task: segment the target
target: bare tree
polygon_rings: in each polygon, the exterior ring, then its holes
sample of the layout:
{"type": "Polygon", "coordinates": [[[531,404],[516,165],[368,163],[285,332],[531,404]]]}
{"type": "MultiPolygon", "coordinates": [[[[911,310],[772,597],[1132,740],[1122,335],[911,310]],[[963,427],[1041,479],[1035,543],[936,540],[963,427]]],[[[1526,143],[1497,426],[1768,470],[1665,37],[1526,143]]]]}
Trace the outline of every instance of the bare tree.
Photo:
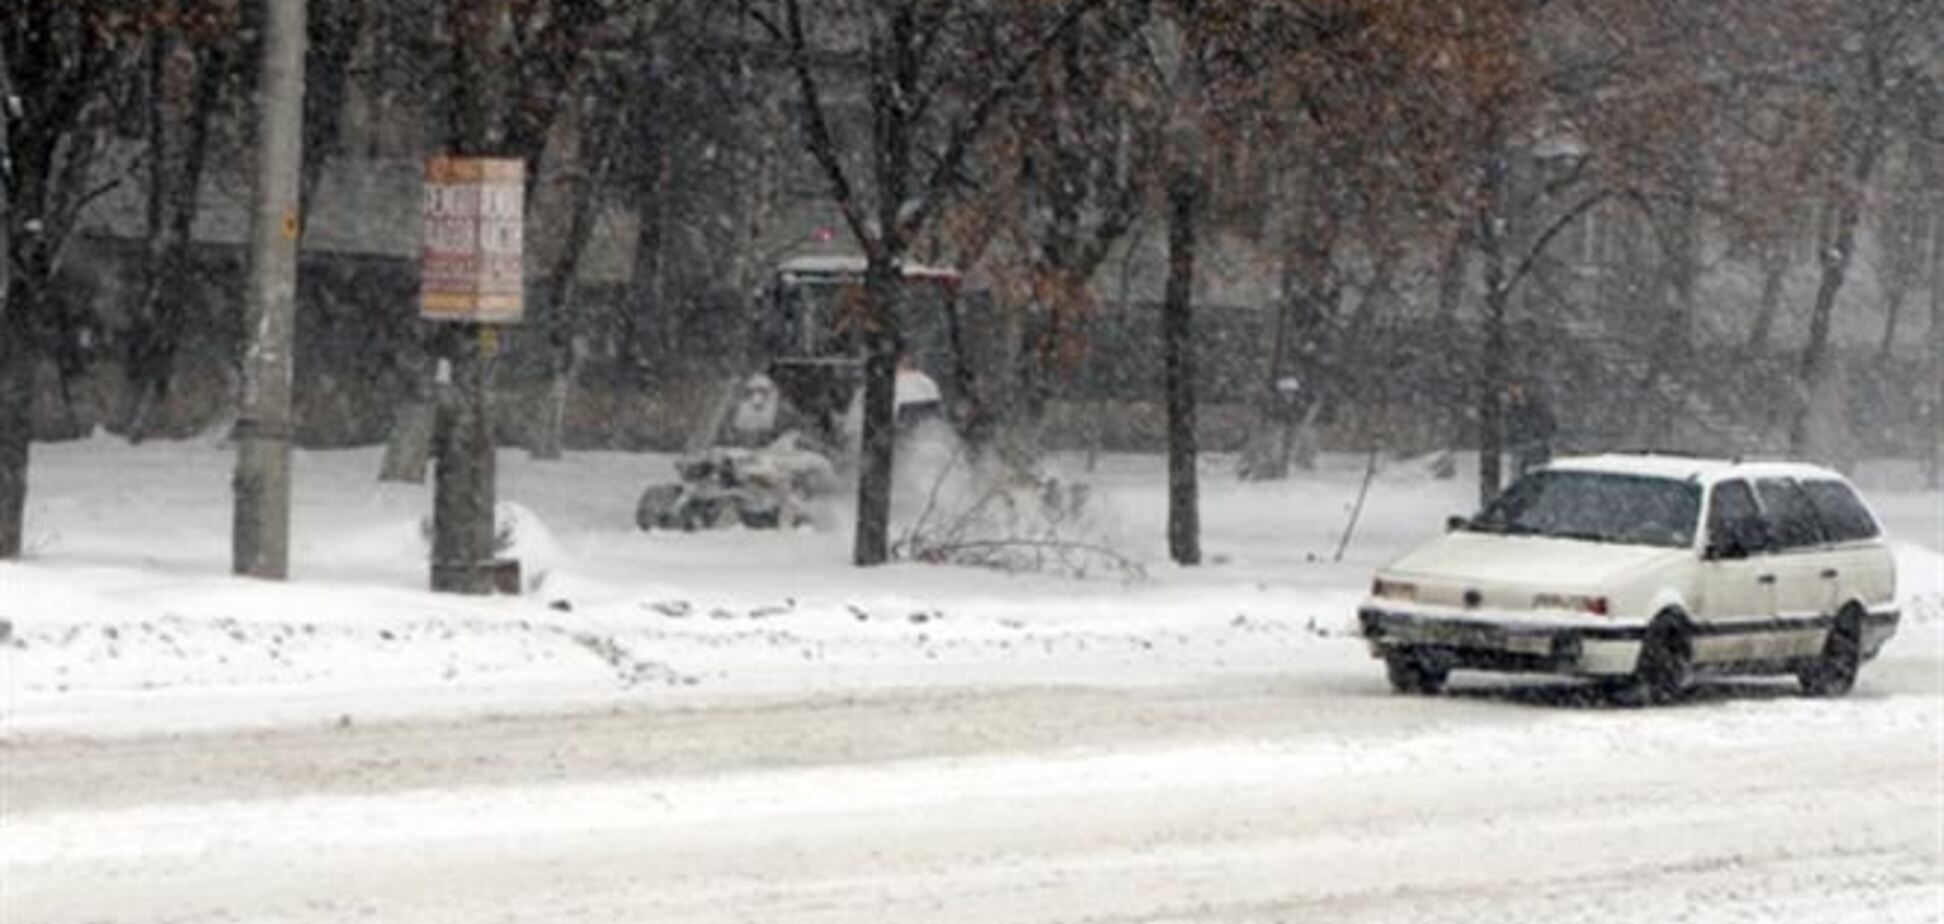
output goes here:
{"type": "MultiPolygon", "coordinates": [[[[1578,168],[1546,183],[1531,184],[1523,171],[1531,145],[1541,139],[1575,134],[1549,66],[1557,66],[1537,56],[1540,7],[1511,0],[1469,0],[1465,3],[1414,6],[1389,22],[1396,46],[1442,103],[1421,104],[1406,113],[1411,137],[1421,139],[1426,174],[1447,183],[1445,211],[1456,218],[1463,230],[1455,234],[1475,250],[1482,275],[1483,338],[1475,365],[1481,502],[1488,502],[1499,491],[1505,432],[1503,397],[1511,374],[1509,324],[1514,292],[1535,268],[1558,233],[1608,196],[1604,188],[1583,189],[1591,172],[1578,168]]],[[[1447,253],[1448,273],[1462,274],[1462,259],[1447,253]]]]}
{"type": "Polygon", "coordinates": [[[1874,226],[1878,254],[1874,266],[1882,297],[1884,320],[1877,353],[1879,362],[1892,359],[1906,300],[1924,272],[1931,243],[1933,202],[1928,194],[1932,171],[1920,160],[1930,153],[1924,145],[1905,145],[1901,157],[1895,158],[1886,174],[1886,193],[1875,207],[1874,226]]]}
{"type": "Polygon", "coordinates": [[[0,322],[0,560],[21,555],[37,367],[50,357],[65,377],[78,372],[90,349],[86,306],[73,304],[54,287],[70,236],[86,205],[109,188],[96,167],[114,106],[128,76],[140,70],[130,66],[142,24],[135,17],[137,4],[100,0],[22,0],[0,17],[0,88],[7,96],[0,118],[5,118],[7,201],[8,289],[0,322]]]}
{"type": "Polygon", "coordinates": [[[608,31],[625,38],[617,58],[628,54],[653,56],[662,32],[674,19],[675,0],[622,5],[604,0],[554,0],[528,5],[525,20],[517,14],[514,53],[516,102],[507,141],[528,163],[529,182],[538,180],[542,158],[548,153],[552,121],[571,116],[579,147],[572,157],[561,157],[566,218],[536,313],[546,334],[549,376],[548,398],[530,448],[535,459],[552,460],[562,456],[568,402],[581,364],[581,314],[577,308],[579,268],[601,210],[603,189],[614,172],[620,137],[629,119],[653,118],[658,114],[644,106],[629,107],[627,79],[640,71],[592,53],[595,38],[608,31]],[[534,10],[552,5],[539,15],[534,10]]]}
{"type": "MultiPolygon", "coordinates": [[[[1456,164],[1447,209],[1460,217],[1480,268],[1482,333],[1475,363],[1480,501],[1489,502],[1501,489],[1508,423],[1504,399],[1512,382],[1532,374],[1518,368],[1510,326],[1522,289],[1554,263],[1553,246],[1595,212],[1631,214],[1656,231],[1653,312],[1629,311],[1651,322],[1650,342],[1686,346],[1699,280],[1707,175],[1692,118],[1703,86],[1681,40],[1691,26],[1675,14],[1688,8],[1596,0],[1571,4],[1537,4],[1513,0],[1472,0],[1420,10],[1432,22],[1419,45],[1423,72],[1458,105],[1425,120],[1440,125],[1431,147],[1456,164]]],[[[1642,385],[1652,387],[1662,374],[1651,363],[1642,385]]]]}
{"type": "Polygon", "coordinates": [[[1144,33],[1146,97],[1145,116],[1157,129],[1161,153],[1152,184],[1161,205],[1168,257],[1161,318],[1165,405],[1167,414],[1168,495],[1167,542],[1171,559],[1181,565],[1197,565],[1201,561],[1194,304],[1199,238],[1210,204],[1226,191],[1212,181],[1215,170],[1240,145],[1260,142],[1245,130],[1287,100],[1277,62],[1282,55],[1315,45],[1336,28],[1335,21],[1300,4],[1197,3],[1179,2],[1165,3],[1144,33]]]}
{"type": "Polygon", "coordinates": [[[1066,34],[1031,74],[1029,87],[996,128],[984,158],[992,167],[979,178],[979,193],[953,225],[959,236],[976,240],[969,252],[990,254],[992,274],[1000,283],[999,299],[1006,316],[1009,380],[1003,389],[1002,441],[1010,451],[1035,455],[1045,412],[1059,376],[1072,371],[1083,354],[1087,317],[1095,310],[1092,281],[1113,250],[1142,216],[1146,190],[1156,168],[1155,155],[1160,149],[1157,125],[1138,116],[1137,44],[1132,39],[1151,17],[1147,4],[1108,7],[1066,34]]]}
{"type": "Polygon", "coordinates": [[[141,287],[121,342],[125,382],[119,428],[133,442],[146,437],[154,405],[167,398],[186,323],[187,286],[195,260],[194,226],[201,209],[201,185],[219,119],[229,115],[245,65],[238,12],[233,5],[215,0],[174,0],[159,5],[156,24],[147,37],[144,85],[147,152],[145,242],[141,287]]]}
{"type": "Polygon", "coordinates": [[[352,79],[351,67],[354,55],[373,18],[372,0],[309,0],[307,11],[306,87],[303,130],[304,158],[300,182],[300,219],[307,230],[310,207],[316,201],[329,159],[337,153],[343,130],[344,100],[352,79]]]}
{"type": "Polygon", "coordinates": [[[894,367],[901,339],[896,310],[905,258],[947,204],[966,184],[971,154],[1003,105],[1019,93],[1036,64],[1101,0],[1036,3],[1014,2],[963,3],[952,0],[897,0],[808,4],[800,0],[745,0],[745,9],[779,49],[796,81],[806,146],[824,174],[830,196],[867,261],[860,324],[864,349],[863,439],[854,563],[864,567],[887,561],[893,459],[894,367]],[[829,112],[828,101],[841,92],[841,74],[854,67],[870,112],[868,137],[846,134],[829,112]]]}
{"type": "Polygon", "coordinates": [[[1917,70],[1933,50],[1914,41],[1934,21],[1935,5],[1921,0],[1862,0],[1836,6],[1813,4],[1794,12],[1797,30],[1779,92],[1788,95],[1811,114],[1800,123],[1828,209],[1818,235],[1819,282],[1811,309],[1809,334],[1796,366],[1798,392],[1788,430],[1790,452],[1797,455],[1807,452],[1812,399],[1827,373],[1830,333],[1839,295],[1848,278],[1866,198],[1897,132],[1915,117],[1912,94],[1917,70]]]}
{"type": "Polygon", "coordinates": [[[601,205],[600,193],[613,170],[617,138],[623,121],[618,109],[624,93],[617,72],[591,74],[583,91],[575,94],[574,109],[581,142],[577,157],[565,171],[567,209],[566,227],[547,277],[539,313],[549,347],[551,380],[548,396],[531,448],[534,459],[557,460],[563,455],[564,432],[570,394],[581,363],[581,328],[577,286],[582,258],[594,232],[601,205]]]}

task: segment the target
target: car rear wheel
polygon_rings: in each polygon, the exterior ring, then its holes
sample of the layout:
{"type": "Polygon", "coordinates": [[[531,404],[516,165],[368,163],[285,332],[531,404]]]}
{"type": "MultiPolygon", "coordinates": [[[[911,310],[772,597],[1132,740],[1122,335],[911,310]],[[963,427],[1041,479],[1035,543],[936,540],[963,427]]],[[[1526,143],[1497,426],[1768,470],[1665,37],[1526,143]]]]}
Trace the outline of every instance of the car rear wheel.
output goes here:
{"type": "Polygon", "coordinates": [[[1686,627],[1677,617],[1663,616],[1651,624],[1644,639],[1635,672],[1620,692],[1622,701],[1638,705],[1669,703],[1681,697],[1693,679],[1692,646],[1686,627]]]}
{"type": "Polygon", "coordinates": [[[1861,617],[1854,607],[1845,609],[1828,635],[1821,658],[1796,672],[1798,680],[1806,695],[1822,697],[1833,697],[1845,695],[1852,689],[1860,669],[1861,659],[1861,617]]]}
{"type": "Polygon", "coordinates": [[[1385,657],[1387,677],[1393,691],[1404,694],[1425,695],[1435,694],[1441,690],[1448,676],[1448,669],[1429,663],[1417,653],[1407,649],[1390,651],[1385,657]]]}

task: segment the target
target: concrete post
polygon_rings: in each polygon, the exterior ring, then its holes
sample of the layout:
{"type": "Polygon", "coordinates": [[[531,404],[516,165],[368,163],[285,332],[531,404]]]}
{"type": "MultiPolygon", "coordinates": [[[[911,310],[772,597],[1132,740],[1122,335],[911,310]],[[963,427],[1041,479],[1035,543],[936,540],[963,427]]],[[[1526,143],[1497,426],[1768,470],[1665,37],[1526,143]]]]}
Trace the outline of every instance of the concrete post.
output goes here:
{"type": "Polygon", "coordinates": [[[265,0],[263,57],[259,91],[256,177],[254,185],[241,404],[235,432],[238,452],[234,484],[233,569],[236,574],[281,580],[287,578],[290,518],[290,455],[293,342],[304,82],[306,0],[265,0]]]}

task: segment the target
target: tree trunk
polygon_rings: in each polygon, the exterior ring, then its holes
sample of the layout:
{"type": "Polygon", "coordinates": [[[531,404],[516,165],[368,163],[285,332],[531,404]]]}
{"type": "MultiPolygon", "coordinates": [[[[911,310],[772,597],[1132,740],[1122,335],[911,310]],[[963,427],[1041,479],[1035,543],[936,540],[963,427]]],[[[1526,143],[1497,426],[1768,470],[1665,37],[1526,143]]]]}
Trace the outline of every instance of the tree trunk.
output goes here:
{"type": "MultiPolygon", "coordinates": [[[[1439,266],[1436,307],[1432,322],[1434,335],[1443,343],[1453,343],[1458,328],[1458,318],[1467,286],[1468,260],[1474,241],[1473,222],[1460,220],[1454,227],[1439,266]]],[[[1436,469],[1439,478],[1451,478],[1455,472],[1444,463],[1463,443],[1465,401],[1461,389],[1434,388],[1431,408],[1440,418],[1450,421],[1444,452],[1436,469]]]]}
{"type": "MultiPolygon", "coordinates": [[[[0,560],[18,559],[24,552],[25,505],[28,489],[29,459],[35,424],[36,368],[46,353],[36,333],[36,322],[48,312],[44,304],[54,273],[53,246],[49,239],[49,188],[55,180],[54,145],[45,135],[22,137],[23,133],[9,134],[9,119],[0,117],[0,157],[11,159],[12,182],[0,184],[7,208],[0,211],[0,244],[0,280],[4,280],[4,311],[0,313],[0,560]]],[[[0,101],[12,97],[11,73],[5,47],[0,47],[0,101]]]]}
{"type": "Polygon", "coordinates": [[[607,132],[596,132],[587,173],[575,178],[568,231],[546,289],[546,300],[539,315],[547,326],[552,363],[549,397],[531,452],[533,459],[559,460],[563,453],[566,410],[580,362],[577,337],[578,319],[576,282],[581,260],[592,235],[598,206],[594,195],[605,177],[607,132]]]}
{"type": "Polygon", "coordinates": [[[1669,218],[1672,227],[1665,228],[1661,256],[1659,315],[1643,375],[1638,386],[1637,406],[1648,410],[1639,435],[1648,446],[1657,446],[1669,441],[1675,421],[1690,412],[1675,373],[1686,364],[1692,341],[1696,290],[1701,270],[1699,224],[1700,216],[1689,193],[1689,202],[1678,207],[1669,218]]]}
{"type": "MultiPolygon", "coordinates": [[[[218,42],[201,49],[190,107],[190,120],[179,173],[169,171],[161,130],[152,131],[150,210],[150,243],[144,283],[124,359],[126,378],[122,429],[131,443],[145,439],[155,404],[167,398],[185,319],[188,273],[195,256],[193,231],[200,207],[200,183],[230,64],[228,47],[218,42]]],[[[158,109],[150,115],[159,121],[164,116],[158,109]]],[[[305,205],[299,204],[300,222],[305,205]]]]}
{"type": "Polygon", "coordinates": [[[1504,441],[1502,397],[1507,385],[1507,343],[1506,318],[1510,294],[1504,241],[1505,221],[1501,214],[1507,180],[1506,151],[1496,117],[1492,119],[1487,160],[1483,168],[1483,204],[1478,217],[1477,240],[1483,260],[1485,290],[1484,339],[1479,367],[1478,415],[1479,433],[1479,494],[1481,508],[1491,502],[1501,490],[1504,441]]]}
{"type": "Polygon", "coordinates": [[[1284,392],[1281,383],[1290,373],[1290,346],[1295,282],[1289,269],[1285,267],[1277,300],[1270,359],[1263,389],[1257,400],[1257,419],[1261,428],[1251,439],[1245,449],[1240,472],[1243,480],[1285,480],[1289,475],[1294,445],[1294,421],[1291,416],[1289,404],[1295,396],[1284,392]]]}
{"type": "Polygon", "coordinates": [[[1479,493],[1481,507],[1490,503],[1500,492],[1503,481],[1504,427],[1502,397],[1506,389],[1508,368],[1506,319],[1508,294],[1492,269],[1499,261],[1487,252],[1487,288],[1485,301],[1484,338],[1480,368],[1478,417],[1479,421],[1480,482],[1479,493]]]}
{"type": "Polygon", "coordinates": [[[1472,242],[1472,235],[1469,228],[1470,222],[1459,222],[1446,246],[1439,270],[1436,309],[1436,319],[1445,322],[1454,321],[1462,303],[1466,280],[1467,258],[1472,242]]]}
{"type": "Polygon", "coordinates": [[[1935,491],[1944,485],[1944,208],[1937,208],[1932,217],[1930,284],[1930,323],[1929,327],[1931,382],[1934,388],[1925,438],[1928,462],[1927,481],[1930,488],[1935,491]]]}
{"type": "Polygon", "coordinates": [[[1783,285],[1788,267],[1786,259],[1781,255],[1781,246],[1772,243],[1762,245],[1763,254],[1761,260],[1762,284],[1757,316],[1751,329],[1746,346],[1749,352],[1756,353],[1766,349],[1782,299],[1783,285]]]}
{"type": "Polygon", "coordinates": [[[553,348],[555,352],[544,404],[529,452],[530,458],[539,461],[558,461],[564,457],[564,434],[568,409],[581,362],[578,348],[570,335],[568,343],[553,348]]]}
{"type": "MultiPolygon", "coordinates": [[[[163,331],[155,318],[162,292],[162,272],[168,249],[165,237],[168,228],[167,209],[174,172],[170,170],[166,82],[166,65],[174,45],[172,29],[159,27],[146,45],[144,83],[147,178],[145,194],[142,285],[131,315],[122,357],[124,378],[119,427],[132,444],[142,441],[152,383],[160,378],[153,358],[162,338],[172,333],[163,331]]],[[[173,4],[164,2],[160,14],[165,17],[174,16],[173,4]]]]}
{"type": "Polygon", "coordinates": [[[310,209],[315,202],[328,158],[335,152],[341,135],[345,91],[350,75],[349,64],[360,40],[367,16],[366,0],[312,0],[307,25],[310,44],[305,61],[307,91],[304,110],[304,145],[306,153],[299,184],[300,221],[307,228],[310,209]]]}
{"type": "Polygon", "coordinates": [[[1341,347],[1354,354],[1364,340],[1366,334],[1383,314],[1385,304],[1400,301],[1395,290],[1397,270],[1404,255],[1398,248],[1386,246],[1377,254],[1368,283],[1363,286],[1356,310],[1348,319],[1344,327],[1346,338],[1341,347]]]}
{"type": "Polygon", "coordinates": [[[889,35],[872,31],[871,42],[885,44],[874,48],[869,97],[874,121],[872,171],[878,232],[867,250],[864,301],[863,356],[864,387],[857,516],[853,561],[858,567],[881,565],[889,559],[889,530],[895,459],[895,379],[900,340],[898,301],[903,293],[903,261],[909,242],[899,231],[912,188],[914,128],[903,102],[915,88],[917,65],[911,9],[907,6],[891,14],[889,35]]]}
{"type": "Polygon", "coordinates": [[[1168,223],[1169,242],[1168,271],[1162,317],[1168,426],[1169,498],[1167,532],[1170,558],[1179,565],[1190,566],[1200,563],[1195,383],[1192,301],[1195,268],[1196,220],[1201,192],[1195,178],[1176,177],[1170,184],[1168,223]]]}
{"type": "Polygon", "coordinates": [[[901,289],[901,269],[895,258],[878,248],[868,260],[865,279],[864,388],[857,517],[853,559],[857,566],[876,566],[889,560],[889,523],[894,471],[895,371],[898,346],[895,305],[901,289]]]}
{"type": "Polygon", "coordinates": [[[1810,319],[1809,336],[1798,361],[1797,378],[1798,394],[1794,403],[1788,437],[1789,454],[1800,458],[1808,451],[1809,429],[1814,396],[1821,385],[1826,363],[1833,313],[1839,293],[1845,281],[1853,250],[1855,228],[1861,210],[1854,201],[1846,199],[1839,207],[1832,241],[1820,253],[1821,276],[1810,319]]]}
{"type": "Polygon", "coordinates": [[[0,235],[0,291],[6,294],[0,308],[0,559],[19,557],[22,551],[29,450],[33,436],[36,371],[40,362],[52,359],[65,385],[90,358],[92,317],[66,299],[54,299],[60,256],[89,197],[98,157],[110,128],[101,120],[86,118],[118,92],[126,65],[119,26],[98,28],[97,12],[76,11],[74,3],[13,3],[0,18],[0,96],[9,112],[0,122],[0,159],[7,167],[0,235]]]}
{"type": "Polygon", "coordinates": [[[1877,353],[1880,361],[1889,360],[1892,356],[1899,324],[1900,316],[1908,291],[1904,285],[1890,285],[1886,283],[1885,302],[1884,307],[1886,318],[1877,353]]]}
{"type": "MultiPolygon", "coordinates": [[[[1088,443],[1085,468],[1090,475],[1097,470],[1099,458],[1105,448],[1105,428],[1103,424],[1107,399],[1098,397],[1102,391],[1100,384],[1100,369],[1103,359],[1095,347],[1095,335],[1090,331],[1088,352],[1084,367],[1087,385],[1086,392],[1102,405],[1093,413],[1088,415],[1085,424],[1088,443]]],[[[1119,262],[1115,303],[1117,312],[1125,317],[1133,311],[1132,279],[1145,236],[1143,228],[1128,244],[1119,262]]],[[[1098,324],[1098,317],[1088,319],[1090,327],[1098,324]]]]}
{"type": "MultiPolygon", "coordinates": [[[[33,423],[35,353],[26,328],[21,284],[14,280],[6,292],[5,312],[0,314],[0,560],[18,559],[24,551],[24,517],[33,423]]],[[[11,274],[0,264],[0,280],[7,280],[11,274]]]]}
{"type": "MultiPolygon", "coordinates": [[[[11,226],[15,219],[10,182],[0,182],[0,561],[19,559],[23,550],[24,514],[31,439],[31,414],[33,387],[31,354],[27,340],[22,307],[17,303],[12,271],[11,226]]],[[[0,47],[0,105],[6,105],[10,99],[9,73],[4,50],[0,47]]],[[[10,156],[8,118],[0,113],[0,157],[10,156]]]]}
{"type": "MultiPolygon", "coordinates": [[[[1835,188],[1836,211],[1832,236],[1819,251],[1821,277],[1811,316],[1810,333],[1798,366],[1798,394],[1789,430],[1790,455],[1802,456],[1808,448],[1808,431],[1814,398],[1824,372],[1833,312],[1853,256],[1856,230],[1864,196],[1885,143],[1884,86],[1871,87],[1876,95],[1872,112],[1857,142],[1856,159],[1849,174],[1835,188]]],[[[1871,60],[1871,73],[1877,73],[1877,61],[1871,60]]]]}
{"type": "Polygon", "coordinates": [[[668,372],[668,360],[679,349],[680,328],[666,294],[668,290],[665,255],[665,238],[661,209],[654,205],[660,186],[638,192],[638,232],[632,255],[627,317],[628,333],[623,343],[632,371],[642,372],[646,381],[662,381],[668,372]]]}
{"type": "Polygon", "coordinates": [[[631,268],[621,350],[630,374],[643,373],[636,381],[659,381],[666,373],[666,359],[678,349],[679,330],[666,297],[665,234],[663,201],[670,185],[667,131],[658,121],[664,77],[658,53],[649,52],[643,65],[642,90],[627,104],[631,106],[628,144],[632,155],[626,160],[627,188],[636,205],[637,234],[630,261],[631,268]]]}
{"type": "Polygon", "coordinates": [[[413,393],[394,409],[394,418],[381,463],[380,481],[422,485],[432,456],[436,427],[437,403],[433,394],[439,386],[422,368],[411,371],[413,393]]]}
{"type": "Polygon", "coordinates": [[[1669,364],[1680,361],[1692,346],[1697,302],[1696,293],[1702,269],[1700,218],[1698,207],[1690,203],[1681,207],[1674,219],[1676,224],[1668,254],[1669,268],[1666,276],[1667,300],[1660,341],[1655,352],[1661,359],[1656,368],[1663,373],[1670,372],[1669,364]]]}

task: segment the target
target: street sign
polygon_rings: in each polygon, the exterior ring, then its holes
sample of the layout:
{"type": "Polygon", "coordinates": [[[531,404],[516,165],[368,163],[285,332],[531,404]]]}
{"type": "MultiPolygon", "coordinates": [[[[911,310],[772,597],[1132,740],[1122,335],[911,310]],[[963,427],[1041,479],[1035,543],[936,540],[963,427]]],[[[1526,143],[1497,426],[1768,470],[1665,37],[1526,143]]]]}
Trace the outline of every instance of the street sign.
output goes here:
{"type": "Polygon", "coordinates": [[[518,323],[523,313],[524,162],[518,159],[434,157],[425,162],[420,314],[426,320],[496,324],[518,323]]]}

